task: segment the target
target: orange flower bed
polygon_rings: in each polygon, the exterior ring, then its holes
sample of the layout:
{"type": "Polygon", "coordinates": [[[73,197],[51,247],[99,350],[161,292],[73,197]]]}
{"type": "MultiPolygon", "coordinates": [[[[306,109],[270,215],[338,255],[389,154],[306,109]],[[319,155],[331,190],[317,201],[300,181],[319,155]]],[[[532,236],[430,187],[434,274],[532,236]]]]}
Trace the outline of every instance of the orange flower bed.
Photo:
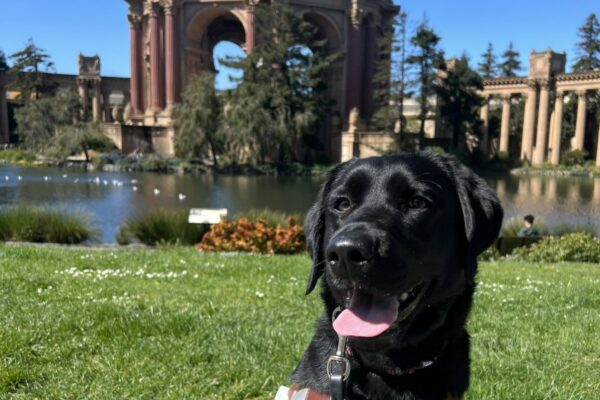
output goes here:
{"type": "Polygon", "coordinates": [[[288,227],[283,227],[279,225],[275,227],[269,226],[265,220],[250,221],[245,217],[235,221],[224,220],[218,224],[212,226],[210,231],[204,235],[202,242],[197,245],[198,249],[205,251],[236,251],[266,254],[295,254],[303,251],[305,246],[303,227],[296,224],[292,218],[288,219],[288,227]]]}

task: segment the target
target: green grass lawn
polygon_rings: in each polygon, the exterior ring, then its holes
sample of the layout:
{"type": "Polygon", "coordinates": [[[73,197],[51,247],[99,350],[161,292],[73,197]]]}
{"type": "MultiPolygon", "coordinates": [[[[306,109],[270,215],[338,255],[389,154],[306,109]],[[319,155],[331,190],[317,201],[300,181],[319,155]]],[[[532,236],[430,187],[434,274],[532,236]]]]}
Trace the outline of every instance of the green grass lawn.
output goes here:
{"type": "MultiPolygon", "coordinates": [[[[273,257],[242,255],[205,255],[191,249],[97,251],[0,245],[0,399],[272,399],[279,385],[284,384],[311,337],[315,318],[321,312],[318,295],[303,296],[309,265],[308,257],[273,257]]],[[[600,266],[580,264],[550,265],[528,265],[505,262],[480,265],[479,288],[470,324],[473,341],[471,399],[597,399],[600,395],[600,266]]]]}

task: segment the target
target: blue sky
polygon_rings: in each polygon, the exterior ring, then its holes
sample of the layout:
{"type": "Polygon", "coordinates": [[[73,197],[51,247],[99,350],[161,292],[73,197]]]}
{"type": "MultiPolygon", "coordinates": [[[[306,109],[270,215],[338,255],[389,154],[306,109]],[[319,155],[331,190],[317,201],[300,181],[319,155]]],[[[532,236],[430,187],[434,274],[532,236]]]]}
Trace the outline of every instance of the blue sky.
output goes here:
{"type": "MultiPolygon", "coordinates": [[[[488,42],[492,42],[497,53],[501,53],[512,40],[526,68],[529,51],[533,50],[542,51],[551,48],[557,51],[566,51],[569,67],[574,57],[574,46],[577,40],[577,29],[592,11],[600,16],[600,0],[509,0],[499,1],[477,0],[396,0],[409,15],[409,23],[414,28],[426,13],[433,29],[442,37],[441,46],[449,57],[467,52],[474,63],[478,62],[488,42]]],[[[74,74],[77,70],[77,56],[80,51],[87,55],[99,54],[102,60],[102,75],[129,76],[129,30],[126,16],[127,6],[124,0],[0,0],[0,49],[9,55],[21,49],[29,37],[50,54],[58,72],[74,74]]],[[[231,46],[220,46],[219,55],[231,52],[231,46]]],[[[222,77],[220,81],[222,86],[226,78],[222,77]]]]}

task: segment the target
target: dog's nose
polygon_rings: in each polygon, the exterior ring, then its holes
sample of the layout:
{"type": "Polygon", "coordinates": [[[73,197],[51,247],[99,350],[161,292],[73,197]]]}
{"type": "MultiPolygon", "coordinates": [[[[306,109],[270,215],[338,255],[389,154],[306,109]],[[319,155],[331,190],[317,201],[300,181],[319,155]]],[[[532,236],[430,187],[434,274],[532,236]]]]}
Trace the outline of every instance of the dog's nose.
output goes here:
{"type": "Polygon", "coordinates": [[[326,254],[327,260],[336,273],[343,272],[346,268],[348,272],[366,267],[374,257],[374,248],[372,239],[365,237],[358,238],[340,237],[332,240],[328,245],[326,249],[326,254]]]}

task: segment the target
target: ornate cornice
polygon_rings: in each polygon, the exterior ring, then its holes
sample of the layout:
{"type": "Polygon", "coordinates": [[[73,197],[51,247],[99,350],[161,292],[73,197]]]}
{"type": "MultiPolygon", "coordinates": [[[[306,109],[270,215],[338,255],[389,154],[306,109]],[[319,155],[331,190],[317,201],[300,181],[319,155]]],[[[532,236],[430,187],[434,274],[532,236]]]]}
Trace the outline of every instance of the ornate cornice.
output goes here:
{"type": "Polygon", "coordinates": [[[538,82],[540,89],[547,90],[549,90],[553,82],[551,79],[540,79],[536,82],[538,82]]]}
{"type": "Polygon", "coordinates": [[[577,82],[591,80],[600,80],[600,71],[585,71],[587,72],[568,73],[570,74],[563,73],[565,74],[557,74],[555,78],[557,82],[566,82],[575,81],[577,82]]]}
{"type": "Polygon", "coordinates": [[[129,13],[127,16],[130,27],[130,28],[134,28],[138,27],[139,23],[142,21],[143,17],[141,14],[135,14],[129,13]]]}
{"type": "Polygon", "coordinates": [[[172,15],[173,13],[176,1],[177,0],[160,0],[160,4],[163,9],[165,14],[168,15],[172,15]]]}
{"type": "Polygon", "coordinates": [[[483,83],[484,87],[512,86],[515,85],[527,85],[528,79],[524,77],[502,77],[498,78],[487,78],[483,79],[483,83]]]}
{"type": "Polygon", "coordinates": [[[144,4],[143,9],[143,13],[145,16],[156,17],[157,15],[157,9],[155,5],[155,1],[157,0],[147,0],[144,4]]]}

